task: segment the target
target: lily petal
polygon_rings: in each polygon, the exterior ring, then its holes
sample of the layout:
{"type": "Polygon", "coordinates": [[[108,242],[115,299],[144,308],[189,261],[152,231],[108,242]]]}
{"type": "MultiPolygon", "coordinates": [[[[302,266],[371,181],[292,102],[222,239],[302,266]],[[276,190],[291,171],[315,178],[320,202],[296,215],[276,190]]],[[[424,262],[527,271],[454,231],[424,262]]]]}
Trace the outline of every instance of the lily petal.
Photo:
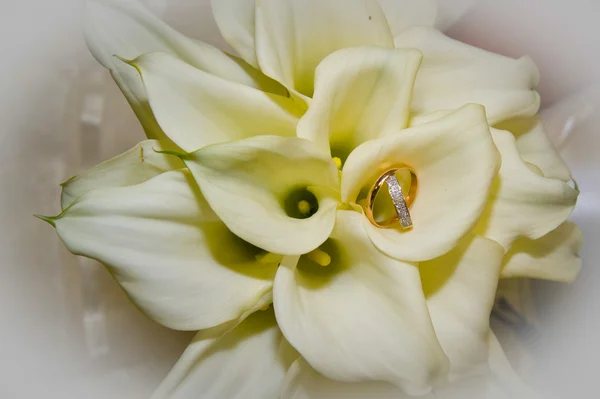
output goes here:
{"type": "Polygon", "coordinates": [[[211,6],[215,20],[223,37],[232,48],[249,64],[258,69],[258,62],[256,57],[255,44],[255,4],[256,0],[211,0],[211,6]]]}
{"type": "Polygon", "coordinates": [[[337,167],[331,158],[318,151],[311,142],[298,138],[286,138],[274,136],[258,136],[249,139],[210,146],[184,157],[184,161],[193,174],[209,204],[222,221],[238,236],[256,246],[273,253],[288,255],[296,255],[312,251],[327,239],[335,223],[335,212],[339,199],[339,180],[337,167]],[[305,215],[299,214],[299,205],[303,200],[309,208],[305,215]]]}
{"type": "Polygon", "coordinates": [[[319,249],[330,254],[331,262],[326,268],[310,260],[310,256],[284,258],[276,276],[274,291],[274,306],[278,322],[285,336],[310,365],[328,378],[347,382],[376,381],[391,382],[411,394],[423,394],[429,391],[433,382],[445,375],[447,361],[436,339],[427,309],[417,266],[389,258],[374,247],[364,232],[360,213],[340,210],[330,239],[319,249]]]}
{"type": "Polygon", "coordinates": [[[537,394],[523,381],[512,367],[509,362],[500,343],[494,333],[490,331],[488,343],[489,343],[489,365],[494,383],[489,385],[487,398],[494,399],[539,399],[537,394]]]}
{"type": "Polygon", "coordinates": [[[277,263],[258,263],[255,257],[261,252],[232,234],[210,209],[199,192],[190,174],[186,171],[170,171],[137,185],[93,190],[79,197],[59,216],[46,219],[55,226],[58,234],[72,253],[96,259],[105,265],[137,306],[159,323],[174,329],[193,330],[208,328],[243,317],[247,313],[268,303],[277,263]]]}
{"type": "Polygon", "coordinates": [[[262,71],[291,90],[308,97],[312,97],[315,68],[327,56],[333,52],[340,49],[365,45],[372,45],[393,48],[393,39],[385,17],[376,0],[346,0],[340,8],[339,0],[262,0],[256,3],[256,49],[258,62],[262,71]]]}
{"type": "Polygon", "coordinates": [[[110,70],[115,81],[123,92],[144,127],[149,138],[160,138],[164,137],[148,105],[147,97],[139,76],[133,68],[113,57],[116,54],[129,60],[149,52],[167,52],[204,71],[225,79],[263,90],[284,95],[286,91],[283,87],[250,66],[243,61],[224,53],[215,47],[189,38],[174,30],[155,16],[137,0],[87,0],[85,25],[86,40],[92,54],[103,66],[110,70]]]}
{"type": "Polygon", "coordinates": [[[502,164],[498,178],[495,183],[489,203],[476,229],[477,234],[483,235],[494,240],[504,246],[507,251],[517,237],[526,237],[535,240],[545,235],[562,224],[574,209],[579,192],[561,180],[540,176],[527,165],[520,156],[514,136],[510,132],[492,129],[492,134],[494,141],[502,156],[502,164]]]}
{"type": "MultiPolygon", "coordinates": [[[[423,399],[452,399],[475,398],[498,399],[533,399],[537,397],[533,392],[518,376],[509,364],[501,347],[491,330],[488,335],[487,346],[489,368],[479,375],[462,379],[456,382],[439,384],[431,393],[419,397],[423,399]]],[[[349,398],[390,399],[407,399],[415,397],[405,394],[390,383],[374,382],[352,383],[335,381],[327,378],[313,369],[304,359],[297,359],[289,369],[285,379],[282,398],[291,399],[345,399],[349,398]]]]}
{"type": "MultiPolygon", "coordinates": [[[[282,397],[288,399],[374,399],[407,399],[416,397],[405,394],[399,389],[391,384],[378,382],[349,383],[336,381],[327,378],[318,373],[303,360],[299,358],[289,370],[285,380],[284,392],[282,397]]],[[[444,384],[437,387],[430,393],[418,398],[423,399],[462,399],[466,398],[489,399],[507,399],[516,397],[504,396],[486,396],[486,391],[493,381],[484,375],[449,384],[444,384]]]]}
{"type": "MultiPolygon", "coordinates": [[[[342,382],[329,379],[316,371],[303,359],[298,359],[292,365],[288,371],[284,384],[283,392],[281,397],[287,399],[345,399],[352,398],[361,399],[365,398],[374,399],[405,399],[412,398],[412,396],[406,395],[397,387],[389,383],[377,382],[366,382],[358,383],[342,382]]],[[[431,396],[427,395],[422,399],[431,399],[431,396]]]]}
{"type": "Polygon", "coordinates": [[[157,399],[225,398],[230,399],[278,399],[286,372],[289,366],[281,352],[283,338],[271,310],[255,312],[236,327],[222,335],[208,334],[204,331],[198,333],[167,377],[151,397],[157,399]]]}
{"type": "MultiPolygon", "coordinates": [[[[489,369],[479,375],[468,377],[457,382],[439,384],[430,394],[419,397],[425,399],[452,399],[475,398],[498,399],[533,399],[537,397],[533,392],[518,376],[509,363],[500,344],[492,332],[488,334],[487,345],[489,369]]],[[[379,382],[348,383],[331,380],[316,371],[303,359],[297,359],[289,369],[285,379],[282,398],[291,399],[345,399],[349,398],[390,399],[407,399],[415,397],[405,394],[392,384],[379,382]]]]}
{"type": "Polygon", "coordinates": [[[264,92],[250,87],[227,81],[202,71],[180,60],[165,53],[152,53],[144,55],[130,62],[140,71],[156,119],[169,138],[186,151],[194,151],[207,145],[253,136],[259,134],[286,135],[295,135],[296,124],[302,112],[290,98],[264,92]]]}
{"type": "MultiPolygon", "coordinates": [[[[255,0],[210,0],[215,19],[224,38],[247,63],[258,69],[255,46],[255,23],[256,19],[255,6],[255,0]]],[[[436,0],[377,0],[385,15],[393,37],[409,27],[418,26],[434,26],[436,19],[436,0]]]]}
{"type": "MultiPolygon", "coordinates": [[[[277,87],[274,82],[241,60],[231,56],[208,44],[189,38],[173,29],[159,19],[137,0],[87,0],[86,39],[91,52],[98,61],[110,70],[115,62],[114,55],[129,59],[151,52],[165,52],[177,57],[195,67],[218,77],[267,91],[277,87]]],[[[280,88],[277,92],[284,93],[280,88]]]]}
{"type": "Polygon", "coordinates": [[[406,165],[414,169],[418,182],[416,197],[410,211],[413,223],[412,229],[403,231],[398,228],[379,228],[374,226],[364,217],[366,231],[373,242],[382,252],[398,259],[410,261],[421,261],[433,259],[450,251],[466,233],[470,231],[479,219],[485,207],[500,161],[499,154],[492,140],[483,107],[471,104],[463,107],[448,116],[427,124],[411,128],[364,143],[350,155],[344,167],[342,179],[342,201],[355,203],[362,189],[372,185],[382,173],[392,167],[406,165]]]}
{"type": "Polygon", "coordinates": [[[454,24],[459,23],[463,16],[469,12],[473,8],[479,4],[479,0],[436,0],[437,6],[437,13],[435,23],[435,27],[441,31],[445,31],[453,26],[454,24]]]}
{"type": "Polygon", "coordinates": [[[418,26],[426,26],[431,27],[435,25],[437,13],[437,0],[378,0],[379,3],[386,17],[392,33],[394,37],[398,35],[408,28],[418,26]]]}
{"type": "Polygon", "coordinates": [[[577,277],[581,269],[581,259],[578,255],[582,245],[582,234],[578,227],[572,222],[565,222],[556,229],[542,237],[536,240],[521,238],[515,241],[511,249],[506,255],[502,272],[502,278],[522,277],[563,282],[573,282],[577,277]]]}
{"type": "Polygon", "coordinates": [[[324,59],[317,68],[315,79],[315,94],[310,107],[299,123],[297,131],[298,136],[314,141],[322,150],[344,160],[353,149],[363,142],[406,127],[409,116],[411,95],[421,56],[417,50],[399,50],[376,47],[358,47],[336,51],[324,59]]]}
{"type": "Polygon", "coordinates": [[[571,173],[568,167],[547,135],[539,118],[521,118],[507,121],[497,126],[498,129],[509,131],[515,135],[517,148],[521,157],[524,161],[534,165],[540,170],[545,177],[562,180],[568,182],[572,179],[571,173]]]}
{"type": "Polygon", "coordinates": [[[490,125],[504,120],[521,116],[533,116],[539,108],[540,98],[535,89],[539,80],[539,73],[533,61],[527,56],[517,60],[482,50],[449,38],[433,28],[417,27],[406,30],[395,38],[396,48],[417,48],[423,53],[423,61],[418,73],[412,100],[412,112],[417,116],[441,110],[454,110],[468,103],[477,103],[484,105],[490,125]]]}
{"type": "Polygon", "coordinates": [[[155,140],[146,140],[124,153],[102,163],[70,179],[62,184],[61,206],[64,211],[75,199],[91,190],[134,185],[145,182],[153,177],[168,171],[183,168],[184,164],[181,160],[175,157],[157,152],[168,149],[165,145],[155,140]]]}
{"type": "Polygon", "coordinates": [[[430,261],[421,263],[419,267],[428,307],[438,340],[450,361],[450,381],[467,376],[481,374],[487,370],[488,352],[489,319],[494,302],[504,252],[504,248],[492,240],[481,237],[470,236],[463,239],[455,249],[443,256],[430,261]]]}

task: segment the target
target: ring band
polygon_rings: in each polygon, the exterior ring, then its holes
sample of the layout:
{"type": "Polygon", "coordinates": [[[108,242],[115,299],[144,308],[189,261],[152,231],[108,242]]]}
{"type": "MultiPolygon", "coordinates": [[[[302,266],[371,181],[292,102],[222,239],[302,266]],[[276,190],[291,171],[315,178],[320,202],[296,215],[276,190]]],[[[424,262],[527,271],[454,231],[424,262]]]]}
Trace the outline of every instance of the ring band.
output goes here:
{"type": "Polygon", "coordinates": [[[407,229],[413,225],[409,209],[413,202],[415,197],[417,185],[416,175],[413,170],[407,167],[401,167],[388,170],[382,174],[371,188],[367,196],[366,210],[366,215],[370,222],[377,227],[385,228],[399,221],[402,228],[407,229]],[[387,184],[389,193],[395,208],[396,216],[385,222],[381,223],[377,222],[374,217],[373,210],[375,200],[380,190],[384,184],[387,184]],[[395,174],[398,170],[405,169],[411,171],[411,186],[408,195],[405,196],[395,174]]]}

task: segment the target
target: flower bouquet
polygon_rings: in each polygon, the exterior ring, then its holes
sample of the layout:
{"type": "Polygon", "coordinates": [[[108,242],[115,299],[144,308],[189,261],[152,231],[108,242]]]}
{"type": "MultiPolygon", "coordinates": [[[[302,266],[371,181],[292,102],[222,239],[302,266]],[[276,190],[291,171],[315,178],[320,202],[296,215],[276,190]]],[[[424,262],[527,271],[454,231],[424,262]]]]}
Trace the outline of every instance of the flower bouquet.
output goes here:
{"type": "Polygon", "coordinates": [[[91,52],[110,72],[144,128],[148,139],[126,152],[64,182],[59,216],[41,218],[51,224],[70,251],[102,262],[138,308],[155,321],[173,329],[199,331],[155,394],[155,398],[297,398],[520,398],[535,395],[513,372],[489,324],[500,278],[523,277],[572,282],[579,270],[580,232],[568,219],[580,194],[570,172],[551,143],[537,115],[540,105],[537,68],[530,58],[511,59],[451,39],[435,28],[436,6],[431,1],[346,0],[212,0],[213,17],[236,56],[180,34],[133,0],[88,0],[86,36],[91,52]]]}

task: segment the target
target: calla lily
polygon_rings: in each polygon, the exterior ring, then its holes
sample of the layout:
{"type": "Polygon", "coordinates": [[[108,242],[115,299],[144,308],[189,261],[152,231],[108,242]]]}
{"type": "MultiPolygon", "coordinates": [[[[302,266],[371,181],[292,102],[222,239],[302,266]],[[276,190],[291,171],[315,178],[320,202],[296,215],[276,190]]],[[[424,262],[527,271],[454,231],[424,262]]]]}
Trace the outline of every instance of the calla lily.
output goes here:
{"type": "Polygon", "coordinates": [[[363,142],[408,126],[409,109],[415,78],[422,58],[420,52],[413,50],[390,50],[370,46],[340,50],[325,58],[316,70],[314,99],[311,106],[298,124],[297,132],[298,136],[313,141],[324,152],[345,160],[353,149],[363,142]]]}
{"type": "MultiPolygon", "coordinates": [[[[480,327],[466,330],[479,333],[479,350],[460,350],[461,342],[472,347],[477,340],[460,335],[459,342],[450,341],[444,350],[447,355],[453,351],[472,354],[476,359],[463,359],[457,354],[456,366],[458,374],[482,361],[476,354],[486,349],[487,325],[504,252],[500,245],[489,240],[495,255],[485,251],[478,254],[473,264],[485,263],[489,284],[483,293],[475,293],[484,309],[479,314],[460,311],[458,302],[454,312],[447,297],[436,306],[438,295],[428,305],[420,280],[418,269],[410,262],[432,260],[432,279],[439,278],[445,265],[451,267],[449,274],[460,287],[458,271],[452,268],[458,261],[470,262],[461,248],[445,256],[473,227],[484,210],[500,161],[482,107],[470,105],[434,122],[366,142],[349,155],[338,182],[334,162],[307,141],[266,136],[211,146],[182,157],[214,210],[230,229],[247,241],[277,254],[308,255],[284,258],[275,278],[274,303],[280,327],[289,341],[315,369],[332,379],[347,381],[378,380],[390,381],[412,393],[425,393],[437,373],[428,364],[443,365],[443,351],[429,352],[447,334],[450,340],[452,328],[459,328],[465,321],[460,317],[471,317],[480,327]],[[401,161],[409,163],[420,178],[420,196],[412,209],[416,227],[408,232],[374,229],[362,214],[344,206],[355,202],[361,187],[379,174],[381,169],[401,161]],[[286,213],[287,195],[293,198],[294,190],[300,183],[315,196],[318,206],[313,215],[304,220],[286,213]],[[386,343],[385,335],[373,341],[373,332],[344,334],[360,313],[359,308],[364,308],[365,326],[390,325],[385,331],[395,331],[393,340],[386,343]],[[411,342],[410,347],[420,351],[425,372],[420,377],[414,354],[384,361],[375,356],[401,354],[401,350],[387,352],[394,342],[411,342]],[[376,364],[398,364],[396,371],[389,371],[389,366],[378,372],[376,364]],[[444,183],[454,176],[461,176],[466,185],[444,183]],[[389,284],[391,293],[380,298],[376,293],[389,284]],[[350,303],[354,297],[361,298],[357,305],[340,307],[340,303],[350,303]],[[346,352],[348,348],[365,347],[365,352],[346,352]],[[410,326],[410,330],[398,341],[404,326],[410,326]],[[398,307],[404,309],[403,314],[390,310],[398,307]],[[423,206],[422,220],[417,205],[423,206]],[[378,253],[374,245],[390,256],[378,253]],[[321,356],[326,347],[329,357],[321,356]],[[435,329],[436,321],[440,323],[439,332],[435,329]],[[336,215],[334,221],[324,215],[336,215]],[[302,239],[302,229],[309,235],[302,239]],[[459,201],[465,197],[474,202],[459,201]],[[351,312],[344,316],[344,307],[351,312]],[[385,351],[377,355],[377,348],[385,351]],[[436,206],[447,206],[436,211],[436,206]]],[[[421,278],[427,269],[426,262],[421,265],[421,278]]],[[[452,291],[451,284],[447,283],[445,289],[452,291]]],[[[473,286],[486,287],[477,282],[473,286]]]]}
{"type": "Polygon", "coordinates": [[[393,39],[384,14],[376,1],[368,0],[347,0],[342,8],[336,0],[283,0],[261,0],[255,6],[256,18],[255,32],[256,44],[255,49],[259,66],[264,73],[285,85],[288,89],[302,98],[312,97],[315,68],[327,56],[336,50],[365,45],[370,45],[393,48],[393,39]]]}
{"type": "Polygon", "coordinates": [[[477,229],[482,234],[495,240],[508,249],[517,237],[527,237],[531,239],[538,239],[553,230],[565,221],[574,209],[579,192],[562,180],[540,176],[524,162],[518,150],[514,136],[507,131],[493,130],[493,138],[502,155],[502,165],[492,193],[492,198],[477,229]]]}
{"type": "MultiPolygon", "coordinates": [[[[503,393],[498,383],[516,381],[488,325],[499,278],[520,276],[570,281],[578,274],[580,233],[567,219],[575,205],[578,191],[570,185],[571,175],[534,117],[539,107],[538,72],[530,58],[510,59],[454,41],[432,27],[438,14],[434,1],[348,0],[341,6],[338,0],[213,0],[215,22],[241,59],[175,32],[133,0],[88,0],[87,39],[92,53],[113,75],[151,139],[63,184],[62,211],[57,217],[41,217],[53,225],[70,252],[96,259],[106,266],[137,306],[157,322],[174,329],[201,330],[154,397],[293,398],[348,397],[350,391],[371,399],[423,394],[452,398],[460,381],[472,381],[477,392],[514,397],[515,392],[503,393]],[[413,229],[375,227],[364,214],[364,194],[385,170],[402,164],[412,169],[419,185],[411,210],[413,229]]],[[[399,176],[401,185],[414,184],[405,176],[399,176]]]]}
{"type": "Polygon", "coordinates": [[[333,161],[316,150],[309,141],[296,138],[281,138],[274,136],[258,136],[250,139],[206,147],[183,158],[213,209],[235,234],[256,246],[278,254],[303,254],[313,250],[326,240],[334,226],[336,208],[339,203],[339,180],[337,168],[333,161]],[[310,218],[295,214],[301,201],[316,204],[319,208],[310,211],[310,218]]]}
{"type": "Polygon", "coordinates": [[[165,53],[149,53],[129,62],[140,74],[154,115],[166,135],[176,144],[184,150],[192,151],[210,144],[238,139],[259,134],[274,134],[291,136],[295,134],[295,128],[302,111],[290,98],[266,92],[218,77],[194,67],[177,58],[165,53]]]}
{"type": "Polygon", "coordinates": [[[86,40],[92,54],[103,66],[110,70],[111,74],[136,113],[149,138],[166,139],[161,127],[157,122],[148,102],[148,96],[139,75],[133,68],[114,56],[130,59],[149,52],[165,52],[173,55],[204,72],[230,81],[276,94],[285,95],[286,91],[283,87],[241,60],[207,44],[189,38],[176,31],[150,13],[136,0],[86,0],[86,40]]]}
{"type": "Polygon", "coordinates": [[[557,281],[562,282],[573,282],[578,275],[581,268],[581,261],[579,254],[582,243],[582,236],[578,227],[573,222],[565,222],[553,231],[536,240],[521,238],[514,243],[511,249],[506,255],[502,272],[502,276],[506,278],[517,277],[524,277],[557,281]]]}
{"type": "MultiPolygon", "coordinates": [[[[427,297],[427,303],[444,349],[449,355],[454,375],[469,376],[462,386],[481,394],[489,390],[507,389],[497,381],[511,371],[503,361],[501,348],[490,343],[494,338],[489,333],[488,318],[493,302],[503,250],[501,246],[488,239],[469,237],[456,250],[444,257],[422,265],[421,277],[427,297]],[[488,262],[494,260],[494,266],[489,268],[480,267],[488,262]],[[473,307],[473,301],[478,301],[478,312],[473,307]],[[469,334],[468,339],[462,339],[464,334],[469,334]]],[[[259,397],[274,380],[280,382],[284,398],[345,398],[349,396],[375,398],[403,398],[408,396],[392,384],[378,382],[342,383],[328,378],[314,370],[309,364],[290,348],[285,339],[277,338],[274,328],[261,330],[272,338],[256,342],[258,338],[246,338],[246,327],[242,324],[238,333],[243,335],[235,341],[218,347],[224,349],[209,351],[214,344],[214,337],[199,334],[157,392],[156,398],[168,397],[167,392],[181,392],[186,386],[190,394],[209,392],[223,380],[210,378],[216,371],[208,366],[213,361],[204,357],[219,354],[221,358],[237,362],[270,360],[270,364],[290,366],[284,381],[279,380],[282,374],[274,369],[269,380],[262,380],[253,372],[260,372],[262,368],[252,367],[244,368],[245,374],[239,377],[244,381],[248,378],[266,385],[233,385],[227,390],[246,388],[245,395],[259,397]],[[251,355],[247,350],[256,350],[251,355]],[[242,345],[245,349],[236,349],[242,345]]],[[[353,270],[343,269],[341,261],[333,277],[303,260],[295,273],[284,273],[285,279],[290,277],[303,282],[297,287],[280,285],[282,290],[290,288],[310,301],[318,300],[320,287],[316,283],[310,284],[312,273],[320,273],[320,284],[324,290],[328,278],[337,279],[338,295],[348,281],[353,279],[353,270]]],[[[434,388],[435,397],[458,398],[463,391],[451,384],[444,383],[434,388]]],[[[323,305],[340,307],[332,290],[323,305]]],[[[260,312],[248,318],[252,320],[257,317],[268,325],[267,316],[260,312]]],[[[381,255],[364,254],[364,260],[386,259],[381,255]]],[[[358,306],[363,297],[358,290],[352,292],[357,299],[353,303],[358,306]]],[[[410,289],[411,285],[405,270],[403,280],[405,289],[410,289]]],[[[338,339],[348,334],[341,331],[331,339],[338,339]]],[[[383,287],[393,285],[382,280],[376,281],[383,287]]],[[[381,325],[377,323],[371,333],[376,334],[381,325]]],[[[386,269],[396,275],[402,270],[386,269]]],[[[339,229],[343,231],[352,226],[341,225],[339,229]]],[[[514,397],[507,393],[497,398],[514,397]]],[[[364,248],[352,247],[359,253],[364,248]]],[[[361,325],[352,320],[350,326],[361,325]]],[[[360,284],[349,288],[360,289],[360,284]]],[[[374,318],[362,313],[362,317],[374,318]]]]}
{"type": "Polygon", "coordinates": [[[517,60],[484,51],[449,38],[437,30],[424,27],[416,27],[405,30],[395,38],[396,48],[417,48],[423,53],[423,60],[416,83],[411,105],[412,112],[416,116],[446,109],[454,109],[466,103],[476,103],[484,105],[491,125],[514,117],[535,115],[540,105],[539,96],[535,90],[539,80],[539,73],[533,62],[528,56],[517,60]]]}
{"type": "MultiPolygon", "coordinates": [[[[234,236],[216,216],[201,196],[187,171],[175,170],[159,174],[139,184],[117,187],[105,187],[83,192],[56,217],[48,219],[56,228],[58,234],[71,252],[93,258],[105,264],[133,301],[152,318],[169,327],[184,330],[195,330],[209,328],[244,316],[248,312],[262,307],[271,301],[270,295],[277,262],[258,262],[256,257],[262,252],[234,236]]],[[[102,179],[102,174],[112,166],[106,164],[86,175],[88,179],[102,179]]],[[[107,163],[120,163],[120,158],[107,163]]],[[[68,182],[64,189],[71,191],[68,182]]],[[[134,150],[131,155],[140,158],[134,150]]]]}
{"type": "Polygon", "coordinates": [[[235,328],[228,327],[199,332],[185,351],[168,376],[153,394],[152,399],[197,397],[243,399],[248,398],[277,398],[281,394],[284,379],[288,369],[297,356],[293,348],[286,342],[278,328],[272,309],[254,313],[235,328]],[[222,378],[222,373],[227,373],[228,379],[222,378]]]}
{"type": "Polygon", "coordinates": [[[548,178],[556,179],[568,182],[572,180],[571,172],[548,137],[542,124],[538,118],[518,118],[507,121],[497,126],[498,129],[511,132],[515,136],[517,149],[521,158],[538,174],[548,178]]]}
{"type": "Polygon", "coordinates": [[[410,231],[404,232],[397,229],[380,229],[369,224],[365,226],[370,237],[379,249],[396,258],[415,261],[424,261],[443,255],[453,248],[464,235],[469,232],[480,217],[487,201],[492,184],[500,163],[500,157],[491,137],[483,108],[476,105],[468,105],[453,113],[431,123],[412,128],[365,143],[351,154],[344,168],[342,186],[342,199],[352,202],[356,201],[362,187],[371,182],[389,166],[404,163],[414,168],[419,180],[419,192],[411,210],[415,226],[410,231]]]}

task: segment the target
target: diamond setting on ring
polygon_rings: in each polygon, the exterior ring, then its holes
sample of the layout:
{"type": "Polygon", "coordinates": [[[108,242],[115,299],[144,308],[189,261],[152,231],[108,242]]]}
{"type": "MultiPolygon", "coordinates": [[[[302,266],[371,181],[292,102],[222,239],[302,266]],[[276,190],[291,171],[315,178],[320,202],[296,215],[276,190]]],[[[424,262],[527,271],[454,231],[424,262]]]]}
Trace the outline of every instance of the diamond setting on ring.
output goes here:
{"type": "Polygon", "coordinates": [[[395,207],[401,225],[403,229],[408,229],[413,225],[411,216],[400,185],[394,173],[390,173],[385,181],[387,184],[389,193],[391,197],[395,207]]]}

